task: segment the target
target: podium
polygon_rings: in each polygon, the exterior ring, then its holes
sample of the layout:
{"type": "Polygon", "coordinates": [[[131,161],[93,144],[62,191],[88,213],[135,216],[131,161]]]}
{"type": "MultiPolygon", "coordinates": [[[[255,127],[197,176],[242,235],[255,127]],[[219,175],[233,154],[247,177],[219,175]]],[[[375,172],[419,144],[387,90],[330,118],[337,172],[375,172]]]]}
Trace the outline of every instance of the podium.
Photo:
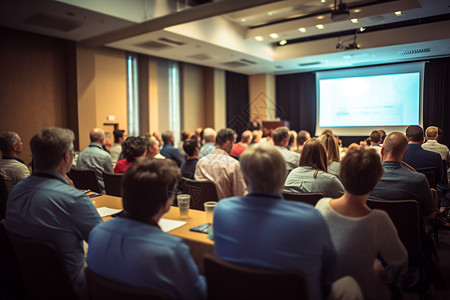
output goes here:
{"type": "Polygon", "coordinates": [[[289,128],[289,121],[263,121],[262,123],[262,127],[265,128],[266,128],[272,131],[278,127],[280,127],[285,126],[289,128]]]}

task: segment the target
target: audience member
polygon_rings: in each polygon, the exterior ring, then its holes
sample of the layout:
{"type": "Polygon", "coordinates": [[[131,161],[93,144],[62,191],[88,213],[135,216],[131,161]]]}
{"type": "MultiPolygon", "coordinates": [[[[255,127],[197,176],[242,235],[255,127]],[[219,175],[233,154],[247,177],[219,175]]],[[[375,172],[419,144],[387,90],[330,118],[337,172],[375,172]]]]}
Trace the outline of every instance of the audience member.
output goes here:
{"type": "Polygon", "coordinates": [[[216,131],[211,128],[205,128],[203,131],[203,137],[204,143],[203,141],[202,146],[199,153],[199,159],[200,159],[208,155],[216,149],[215,140],[216,142],[216,131]]]}
{"type": "Polygon", "coordinates": [[[291,151],[293,151],[297,150],[297,132],[293,130],[290,130],[289,133],[290,137],[289,138],[288,144],[286,148],[291,151]]]}
{"type": "Polygon", "coordinates": [[[261,121],[259,116],[256,116],[252,119],[254,120],[250,122],[248,128],[249,131],[259,130],[261,129],[261,125],[260,123],[261,121]]]}
{"type": "Polygon", "coordinates": [[[111,146],[110,151],[111,158],[113,165],[114,166],[115,166],[117,162],[122,151],[122,144],[125,138],[124,134],[126,130],[122,130],[118,129],[113,132],[114,138],[114,144],[111,146]]]}
{"type": "Polygon", "coordinates": [[[159,160],[146,158],[136,162],[128,168],[124,175],[122,184],[124,212],[117,218],[104,223],[94,228],[89,236],[89,249],[87,261],[90,269],[96,274],[112,281],[139,288],[159,290],[169,295],[171,299],[206,299],[206,286],[204,278],[200,275],[187,246],[182,239],[173,235],[163,232],[158,225],[161,216],[168,211],[175,197],[175,191],[180,172],[175,163],[170,160],[159,160]]]}
{"type": "Polygon", "coordinates": [[[418,171],[427,170],[431,170],[435,172],[435,182],[440,183],[443,177],[443,165],[441,156],[437,153],[425,150],[421,146],[424,140],[423,130],[420,126],[412,125],[407,128],[406,132],[406,136],[408,139],[408,146],[406,155],[403,159],[404,162],[411,166],[418,171]]]}
{"type": "Polygon", "coordinates": [[[379,130],[375,130],[371,132],[370,137],[370,144],[369,148],[373,148],[380,156],[381,158],[381,150],[382,136],[380,131],[379,130]]]}
{"type": "MultiPolygon", "coordinates": [[[[250,146],[241,156],[241,169],[249,188],[249,192],[246,196],[230,198],[219,201],[214,214],[214,229],[215,251],[218,257],[229,262],[252,267],[266,269],[295,270],[301,271],[305,275],[307,282],[309,299],[324,299],[323,287],[332,284],[335,279],[336,263],[336,253],[330,236],[328,227],[320,213],[311,206],[297,202],[284,200],[281,195],[286,169],[282,155],[275,147],[268,143],[262,143],[250,146]],[[264,235],[258,234],[263,229],[264,235]]],[[[350,292],[360,293],[359,289],[347,287],[344,292],[350,292]]]]}
{"type": "Polygon", "coordinates": [[[61,253],[72,284],[77,290],[84,281],[84,270],[85,258],[82,240],[87,241],[92,228],[102,221],[90,198],[81,191],[70,186],[64,176],[70,169],[72,165],[74,152],[73,147],[74,135],[71,130],[59,128],[45,128],[33,137],[30,142],[30,146],[35,170],[32,175],[18,183],[13,189],[8,199],[6,211],[6,227],[8,231],[21,236],[40,240],[52,243],[61,253]]]}
{"type": "Polygon", "coordinates": [[[274,129],[263,128],[262,131],[263,132],[262,137],[260,141],[261,142],[269,142],[273,144],[272,136],[273,130],[274,129]]]}
{"type": "Polygon", "coordinates": [[[142,158],[146,156],[146,152],[148,147],[147,143],[145,139],[140,137],[128,137],[122,144],[122,151],[125,158],[118,161],[114,169],[114,173],[124,173],[128,168],[133,163],[139,158],[142,158]]]}
{"type": "Polygon", "coordinates": [[[378,131],[380,131],[381,137],[381,145],[383,144],[385,139],[387,135],[385,130],[381,129],[378,131]]]}
{"type": "Polygon", "coordinates": [[[327,169],[328,173],[329,173],[335,176],[339,179],[340,179],[340,152],[339,145],[335,136],[328,134],[323,134],[317,139],[325,146],[327,153],[327,164],[328,162],[327,169]]]}
{"type": "Polygon", "coordinates": [[[308,132],[304,130],[300,130],[297,136],[297,148],[296,152],[300,154],[301,154],[302,151],[305,143],[307,141],[311,138],[309,132],[308,132]]]}
{"type": "Polygon", "coordinates": [[[426,129],[425,133],[426,143],[422,143],[422,148],[426,150],[438,153],[441,155],[442,160],[445,160],[447,163],[450,162],[450,153],[449,149],[446,145],[442,144],[437,141],[439,135],[438,134],[438,127],[434,126],[430,126],[426,129]]]}
{"type": "Polygon", "coordinates": [[[384,283],[374,270],[374,261],[380,257],[386,263],[393,266],[405,266],[407,262],[407,253],[398,236],[396,229],[387,213],[380,210],[371,210],[366,204],[369,194],[373,189],[384,172],[379,156],[373,149],[349,150],[341,164],[341,180],[345,188],[345,194],[338,199],[324,198],[317,203],[316,207],[323,215],[329,226],[332,239],[338,254],[338,277],[349,275],[356,279],[364,295],[364,299],[390,299],[390,291],[385,281],[384,283]]]}
{"type": "Polygon", "coordinates": [[[196,139],[189,139],[184,142],[183,147],[185,154],[186,152],[187,158],[186,160],[181,167],[181,175],[186,178],[193,179],[195,174],[195,170],[198,160],[199,149],[198,144],[196,139]]]}
{"type": "Polygon", "coordinates": [[[252,135],[251,131],[247,130],[242,133],[241,140],[239,143],[234,144],[234,145],[230,153],[231,156],[235,157],[239,157],[248,147],[252,140],[252,135]]]}
{"type": "Polygon", "coordinates": [[[105,140],[105,134],[103,130],[99,128],[93,128],[90,133],[90,140],[91,142],[88,148],[85,148],[79,155],[77,159],[76,165],[78,169],[91,169],[95,170],[100,185],[104,190],[104,183],[102,173],[102,171],[113,173],[114,171],[112,162],[110,154],[104,150],[103,150],[102,146],[105,140]]]}
{"type": "Polygon", "coordinates": [[[286,127],[279,127],[274,130],[272,137],[274,144],[276,148],[281,154],[285,160],[286,168],[288,173],[299,166],[300,154],[289,150],[285,147],[289,144],[288,143],[290,135],[289,134],[289,129],[286,127]]]}
{"type": "Polygon", "coordinates": [[[243,196],[246,192],[246,186],[240,168],[239,161],[231,157],[229,154],[233,146],[235,138],[235,131],[231,129],[226,128],[221,130],[217,133],[216,140],[216,149],[210,154],[200,159],[197,164],[195,172],[195,180],[208,180],[214,182],[216,186],[218,197],[220,199],[233,196],[243,196]]]}
{"type": "Polygon", "coordinates": [[[163,143],[164,143],[162,150],[161,148],[161,155],[165,157],[173,160],[177,163],[178,167],[180,167],[184,161],[184,157],[178,149],[174,147],[174,141],[173,132],[171,131],[167,131],[162,134],[163,143]]]}
{"type": "Polygon", "coordinates": [[[30,175],[30,171],[23,160],[19,159],[19,155],[22,151],[23,147],[23,143],[19,135],[15,132],[9,131],[10,132],[5,132],[0,135],[0,150],[2,153],[2,157],[0,160],[0,174],[4,179],[7,191],[10,193],[13,187],[20,181],[30,175]]]}
{"type": "Polygon", "coordinates": [[[293,170],[288,176],[285,182],[284,191],[290,192],[313,193],[321,193],[326,197],[338,198],[344,194],[344,188],[336,176],[327,173],[327,155],[325,147],[320,141],[315,138],[312,138],[305,143],[300,159],[299,167],[293,170]]]}
{"type": "Polygon", "coordinates": [[[251,144],[257,143],[260,142],[260,141],[262,137],[262,130],[255,130],[252,132],[252,136],[253,136],[251,144]]]}
{"type": "Polygon", "coordinates": [[[178,148],[181,154],[185,157],[186,155],[183,148],[183,143],[190,137],[190,133],[186,131],[182,131],[180,136],[181,138],[178,148]]]}
{"type": "Polygon", "coordinates": [[[165,157],[160,154],[159,151],[159,144],[157,139],[153,136],[146,136],[145,138],[147,142],[148,147],[147,149],[146,156],[149,157],[157,159],[165,159],[165,157]]]}

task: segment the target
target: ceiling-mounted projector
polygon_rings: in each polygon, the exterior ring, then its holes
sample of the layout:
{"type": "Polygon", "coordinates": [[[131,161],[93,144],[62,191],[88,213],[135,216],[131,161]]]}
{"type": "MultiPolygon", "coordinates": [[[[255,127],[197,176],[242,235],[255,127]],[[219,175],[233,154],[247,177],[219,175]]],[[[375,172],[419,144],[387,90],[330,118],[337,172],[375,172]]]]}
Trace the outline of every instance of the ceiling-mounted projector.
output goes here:
{"type": "Polygon", "coordinates": [[[345,3],[342,3],[342,0],[340,0],[339,5],[337,5],[336,0],[335,1],[334,9],[331,12],[331,19],[334,21],[341,21],[349,19],[350,13],[345,3]]]}

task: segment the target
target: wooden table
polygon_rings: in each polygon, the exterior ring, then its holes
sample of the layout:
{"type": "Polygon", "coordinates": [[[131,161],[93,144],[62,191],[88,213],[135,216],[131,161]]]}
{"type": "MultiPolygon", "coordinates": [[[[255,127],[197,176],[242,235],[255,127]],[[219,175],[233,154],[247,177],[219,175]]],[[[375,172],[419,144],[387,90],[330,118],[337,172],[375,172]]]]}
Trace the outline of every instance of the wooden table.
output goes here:
{"type": "MultiPolygon", "coordinates": [[[[189,229],[197,226],[206,223],[206,217],[204,211],[195,210],[189,209],[189,219],[181,219],[179,216],[179,208],[172,206],[168,212],[164,214],[162,218],[186,222],[186,224],[167,233],[183,238],[185,242],[190,248],[191,254],[198,267],[201,274],[203,274],[203,256],[207,253],[214,254],[214,242],[208,239],[208,235],[203,233],[193,232],[189,230],[189,229]]],[[[91,199],[97,208],[106,207],[117,209],[123,209],[122,198],[108,195],[97,196],[91,199]]],[[[104,222],[112,218],[109,216],[103,218],[104,222]]]]}

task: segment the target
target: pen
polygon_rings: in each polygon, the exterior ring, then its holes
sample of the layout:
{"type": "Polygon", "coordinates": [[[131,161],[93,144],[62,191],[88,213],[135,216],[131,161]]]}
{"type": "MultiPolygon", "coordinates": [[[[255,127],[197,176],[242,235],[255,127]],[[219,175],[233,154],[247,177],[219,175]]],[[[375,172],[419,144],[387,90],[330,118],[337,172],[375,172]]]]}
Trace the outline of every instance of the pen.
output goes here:
{"type": "Polygon", "coordinates": [[[200,228],[199,230],[202,231],[208,228],[208,227],[212,224],[208,223],[207,224],[200,228]]]}

